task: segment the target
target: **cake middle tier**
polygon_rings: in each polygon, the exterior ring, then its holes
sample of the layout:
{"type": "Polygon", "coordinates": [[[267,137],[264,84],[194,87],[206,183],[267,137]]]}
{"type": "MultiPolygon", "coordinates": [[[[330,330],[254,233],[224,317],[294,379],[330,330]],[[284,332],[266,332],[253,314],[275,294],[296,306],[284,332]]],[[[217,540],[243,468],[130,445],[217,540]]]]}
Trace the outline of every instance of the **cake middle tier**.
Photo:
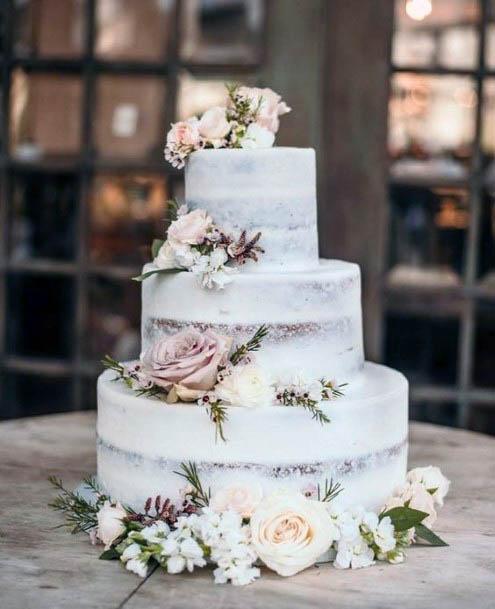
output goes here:
{"type": "MultiPolygon", "coordinates": [[[[192,273],[184,272],[152,276],[142,283],[142,352],[146,351],[156,340],[191,326],[201,330],[210,329],[233,337],[236,344],[243,343],[250,338],[261,324],[267,325],[268,333],[256,355],[257,362],[276,379],[285,379],[299,373],[310,379],[326,378],[342,383],[348,382],[363,368],[362,320],[360,290],[360,271],[357,265],[336,260],[322,260],[315,270],[302,272],[253,274],[240,272],[235,278],[235,282],[220,291],[204,290],[192,273]]],[[[152,270],[154,265],[146,265],[144,271],[152,270]]]]}

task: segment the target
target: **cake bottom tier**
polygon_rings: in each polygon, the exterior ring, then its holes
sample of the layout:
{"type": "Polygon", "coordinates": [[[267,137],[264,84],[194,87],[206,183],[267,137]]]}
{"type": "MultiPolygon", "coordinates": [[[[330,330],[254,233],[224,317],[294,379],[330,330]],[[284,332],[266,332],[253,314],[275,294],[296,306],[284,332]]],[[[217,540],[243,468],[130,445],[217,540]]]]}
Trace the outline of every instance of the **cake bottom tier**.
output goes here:
{"type": "Polygon", "coordinates": [[[226,443],[215,439],[215,431],[205,408],[192,404],[168,404],[152,398],[138,397],[121,383],[112,381],[114,374],[109,370],[98,379],[98,419],[97,428],[98,480],[109,495],[136,509],[142,509],[147,497],[160,495],[180,504],[186,481],[176,474],[183,462],[195,462],[204,486],[211,488],[212,494],[221,487],[255,482],[260,484],[265,495],[281,487],[313,494],[327,480],[339,481],[344,489],[338,500],[342,506],[359,505],[376,510],[404,479],[407,465],[408,385],[403,375],[387,367],[367,362],[360,379],[346,390],[345,396],[321,405],[332,422],[321,425],[303,408],[277,406],[261,408],[230,407],[225,425],[226,443]]]}

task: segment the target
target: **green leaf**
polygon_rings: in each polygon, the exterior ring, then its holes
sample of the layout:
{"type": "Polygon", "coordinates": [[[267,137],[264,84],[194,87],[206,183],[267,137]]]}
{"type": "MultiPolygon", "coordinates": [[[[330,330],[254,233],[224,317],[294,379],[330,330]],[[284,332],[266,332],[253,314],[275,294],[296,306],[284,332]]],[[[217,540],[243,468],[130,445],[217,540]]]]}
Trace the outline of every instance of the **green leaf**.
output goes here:
{"type": "Polygon", "coordinates": [[[396,531],[405,531],[418,525],[428,516],[428,513],[418,510],[413,509],[409,507],[404,506],[402,507],[396,507],[380,514],[379,519],[389,516],[396,531]]]}
{"type": "Polygon", "coordinates": [[[164,243],[165,243],[165,241],[160,239],[154,239],[151,246],[151,250],[152,258],[154,259],[158,255],[159,251],[164,243]]]}
{"type": "Polygon", "coordinates": [[[104,551],[99,557],[100,560],[115,560],[121,557],[120,556],[120,555],[114,547],[112,547],[109,549],[104,551]]]}
{"type": "Polygon", "coordinates": [[[421,539],[427,541],[430,545],[439,547],[442,546],[446,546],[450,545],[444,541],[430,529],[421,523],[415,526],[416,536],[421,539]]]}
{"type": "Polygon", "coordinates": [[[184,269],[178,268],[174,268],[170,269],[155,269],[133,278],[131,278],[135,281],[141,282],[142,281],[153,275],[158,274],[169,274],[173,273],[184,272],[184,269]]]}

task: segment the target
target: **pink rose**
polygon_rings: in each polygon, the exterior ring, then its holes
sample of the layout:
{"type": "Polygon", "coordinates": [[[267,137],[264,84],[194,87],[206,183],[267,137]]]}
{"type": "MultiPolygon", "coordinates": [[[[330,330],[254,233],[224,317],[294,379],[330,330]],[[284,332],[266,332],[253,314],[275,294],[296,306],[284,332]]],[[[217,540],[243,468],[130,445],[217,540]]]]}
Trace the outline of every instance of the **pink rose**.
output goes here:
{"type": "Polygon", "coordinates": [[[171,224],[168,230],[167,236],[172,246],[180,244],[187,244],[191,245],[203,243],[206,234],[212,223],[212,219],[207,214],[206,210],[196,209],[196,210],[180,216],[171,224]]]}
{"type": "Polygon", "coordinates": [[[199,146],[201,139],[198,127],[198,121],[196,116],[185,121],[180,121],[172,125],[167,135],[167,146],[172,147],[182,146],[195,148],[199,146]]]}
{"type": "Polygon", "coordinates": [[[214,144],[221,145],[221,142],[229,132],[231,127],[226,118],[226,108],[217,106],[206,111],[199,121],[198,127],[200,135],[204,138],[212,142],[214,144]]]}
{"type": "Polygon", "coordinates": [[[210,501],[210,507],[216,512],[234,511],[246,518],[250,517],[263,498],[263,493],[260,483],[254,482],[239,483],[219,489],[213,496],[210,501]]]}
{"type": "Polygon", "coordinates": [[[291,108],[283,101],[279,95],[269,88],[261,88],[239,87],[238,94],[242,97],[251,101],[251,108],[254,109],[259,106],[256,122],[259,125],[269,130],[273,133],[277,132],[279,128],[279,116],[290,112],[291,108]]]}
{"type": "MultiPolygon", "coordinates": [[[[219,367],[226,365],[232,342],[232,338],[217,334],[209,329],[202,333],[194,329],[186,329],[172,336],[163,338],[153,345],[146,353],[143,358],[143,362],[147,376],[157,385],[169,390],[176,387],[175,392],[181,397],[181,388],[203,392],[209,390],[215,385],[219,367]]],[[[188,391],[184,391],[182,395],[189,395],[188,391]]],[[[198,396],[191,394],[191,400],[198,396]]]]}

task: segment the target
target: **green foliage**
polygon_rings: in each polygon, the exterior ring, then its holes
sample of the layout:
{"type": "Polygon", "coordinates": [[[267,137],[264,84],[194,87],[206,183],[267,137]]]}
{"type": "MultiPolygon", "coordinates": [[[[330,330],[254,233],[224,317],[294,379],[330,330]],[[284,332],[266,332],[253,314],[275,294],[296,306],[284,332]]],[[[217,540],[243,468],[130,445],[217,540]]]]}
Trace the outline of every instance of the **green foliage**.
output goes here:
{"type": "Polygon", "coordinates": [[[152,257],[154,260],[158,254],[165,241],[161,239],[154,239],[151,246],[151,251],[152,257]]]}
{"type": "Polygon", "coordinates": [[[202,485],[195,463],[191,462],[186,463],[184,462],[180,464],[181,471],[173,472],[185,479],[192,488],[190,492],[188,492],[186,496],[194,506],[200,508],[208,506],[211,496],[210,489],[205,490],[202,485]]]}
{"type": "Polygon", "coordinates": [[[155,269],[144,273],[138,276],[132,278],[133,281],[141,282],[153,275],[158,274],[171,274],[180,272],[184,272],[184,269],[176,268],[170,269],[155,269]]]}
{"type": "Polygon", "coordinates": [[[415,526],[415,532],[417,537],[423,540],[428,542],[430,545],[438,547],[450,545],[444,541],[435,533],[430,529],[421,523],[415,526]]]}
{"type": "Polygon", "coordinates": [[[380,520],[388,516],[391,520],[394,527],[397,532],[405,531],[419,525],[428,515],[428,513],[405,506],[399,506],[383,512],[379,515],[380,520]]]}
{"type": "Polygon", "coordinates": [[[241,345],[236,348],[230,357],[230,361],[233,365],[237,365],[249,352],[253,352],[257,351],[261,348],[261,344],[263,340],[267,335],[269,331],[266,325],[262,324],[257,330],[251,339],[248,340],[248,342],[241,345]]]}
{"type": "Polygon", "coordinates": [[[224,423],[228,421],[227,407],[221,405],[220,401],[216,401],[211,404],[208,409],[210,420],[214,423],[215,427],[215,441],[218,441],[219,437],[223,442],[227,441],[225,436],[223,427],[224,423]]]}
{"type": "Polygon", "coordinates": [[[330,479],[330,483],[326,478],[323,493],[321,492],[320,485],[318,485],[317,492],[318,501],[326,502],[330,502],[334,499],[344,490],[342,486],[339,482],[333,484],[333,479],[330,479]]]}

